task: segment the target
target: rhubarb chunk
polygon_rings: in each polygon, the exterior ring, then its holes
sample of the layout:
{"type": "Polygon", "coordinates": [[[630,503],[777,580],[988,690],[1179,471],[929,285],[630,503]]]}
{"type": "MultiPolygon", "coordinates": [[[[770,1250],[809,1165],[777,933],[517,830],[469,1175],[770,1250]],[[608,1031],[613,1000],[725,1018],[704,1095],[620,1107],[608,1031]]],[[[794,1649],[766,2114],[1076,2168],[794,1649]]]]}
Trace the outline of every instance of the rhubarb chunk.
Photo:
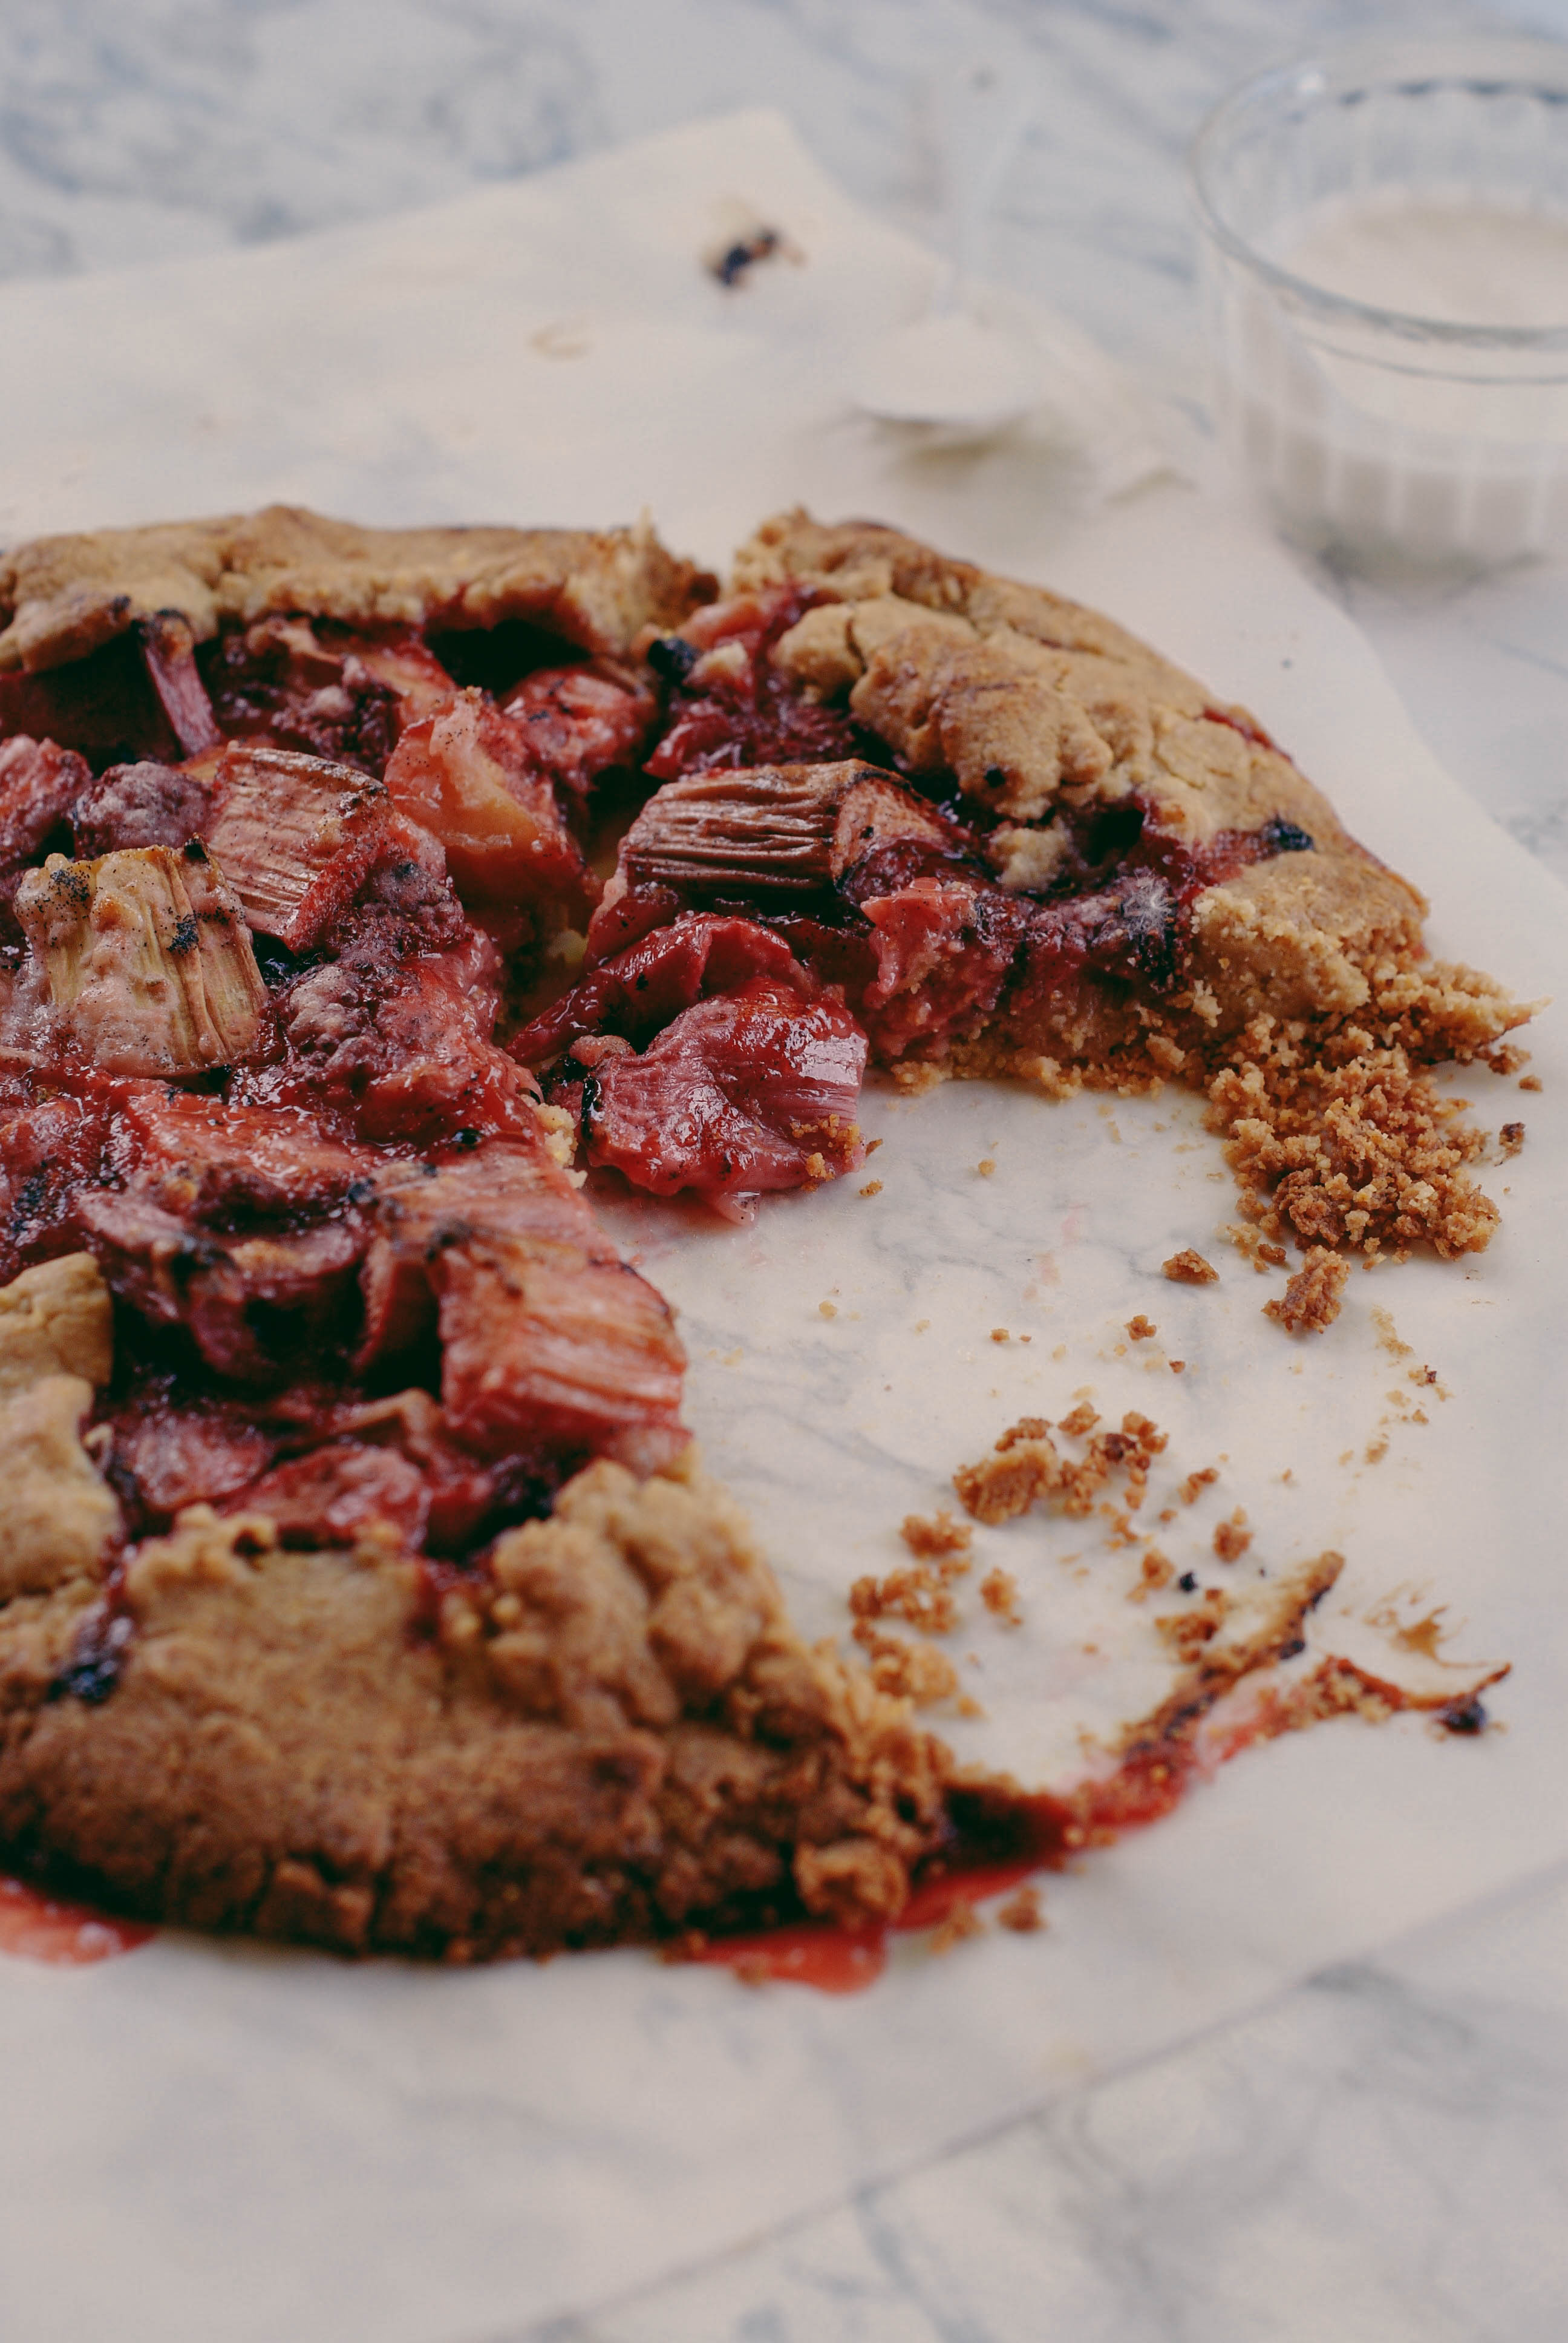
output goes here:
{"type": "Polygon", "coordinates": [[[57,854],[24,878],[15,897],[15,910],[45,980],[55,1036],[67,1041],[103,1072],[180,1079],[240,1060],[256,1043],[266,998],[240,904],[198,841],[179,852],[159,846],[117,851],[95,860],[71,861],[57,854]]]}
{"type": "Polygon", "coordinates": [[[33,734],[81,752],[95,769],[144,757],[178,761],[214,746],[219,736],[194,655],[194,630],[178,610],[146,615],[128,630],[65,666],[45,672],[0,676],[0,735],[33,734]]]}
{"type": "Polygon", "coordinates": [[[678,1015],[640,1057],[628,1052],[604,1058],[584,1085],[582,1120],[590,1163],[614,1166],[638,1186],[660,1196],[692,1190],[721,1208],[735,1199],[814,1184],[859,1166],[866,1155],[854,1116],[867,1057],[867,1038],[846,1009],[830,1000],[807,1001],[787,986],[755,979],[734,994],[708,999],[678,1015]]]}
{"type": "Polygon", "coordinates": [[[736,990],[758,977],[767,977],[809,1000],[817,990],[815,983],[781,939],[749,920],[691,913],[655,931],[597,967],[579,983],[514,1036],[508,1047],[517,1060],[538,1070],[553,1064],[581,1037],[615,1035],[640,1048],[674,1018],[705,996],[736,990]]]}
{"type": "Polygon", "coordinates": [[[56,746],[52,739],[37,740],[23,736],[0,743],[0,901],[10,901],[25,870],[69,816],[77,795],[90,781],[89,769],[78,755],[56,746]]]}
{"type": "Polygon", "coordinates": [[[594,782],[607,771],[636,765],[658,709],[655,694],[638,676],[604,662],[535,670],[503,702],[503,714],[524,728],[530,758],[537,767],[579,801],[587,800],[594,782]]]}
{"type": "MultiPolygon", "coordinates": [[[[385,788],[350,767],[276,749],[245,744],[229,747],[214,769],[218,809],[208,836],[212,850],[230,879],[252,930],[275,938],[292,951],[306,951],[346,909],[387,847],[391,806],[385,788]]],[[[430,844],[405,824],[400,829],[406,850],[432,854],[430,844]]]]}
{"type": "Polygon", "coordinates": [[[460,1442],[483,1457],[608,1454],[644,1472],[669,1460],[687,1442],[678,1416],[684,1358],[666,1302],[619,1257],[597,1227],[585,1202],[539,1146],[493,1140],[438,1163],[389,1168],[374,1209],[377,1234],[365,1267],[366,1340],[361,1369],[396,1354],[438,1326],[442,1353],[441,1389],[447,1421],[460,1442]]]}
{"type": "Polygon", "coordinates": [[[692,902],[738,897],[786,906],[827,896],[876,849],[896,842],[948,860],[966,846],[946,818],[917,798],[895,776],[851,759],[831,764],[793,764],[705,772],[666,784],[645,806],[624,840],[619,874],[628,885],[668,885],[692,902]]]}
{"type": "Polygon", "coordinates": [[[598,890],[560,815],[550,779],[532,762],[526,724],[502,714],[483,693],[470,689],[403,733],[387,768],[387,786],[398,810],[430,832],[444,848],[453,879],[465,902],[486,907],[522,906],[533,911],[547,932],[583,919],[598,890]]]}
{"type": "Polygon", "coordinates": [[[135,1185],[122,1193],[96,1192],[79,1198],[77,1212],[82,1230],[115,1293],[151,1324],[186,1328],[208,1368],[224,1378],[264,1386],[286,1381],[305,1357],[317,1357],[352,1312],[356,1271],[367,1240],[354,1214],[297,1231],[225,1236],[195,1228],[155,1202],[150,1189],[135,1185]]]}

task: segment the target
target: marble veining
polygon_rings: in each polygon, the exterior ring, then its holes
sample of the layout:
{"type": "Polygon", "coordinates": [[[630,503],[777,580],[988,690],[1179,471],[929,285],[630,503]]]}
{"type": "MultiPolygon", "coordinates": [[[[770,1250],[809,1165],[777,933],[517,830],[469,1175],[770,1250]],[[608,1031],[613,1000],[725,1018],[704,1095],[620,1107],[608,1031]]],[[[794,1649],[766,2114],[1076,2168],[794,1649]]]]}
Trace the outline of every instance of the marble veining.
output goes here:
{"type": "Polygon", "coordinates": [[[1568,2281],[1561,2209],[1568,2186],[1568,1881],[1560,1875],[1474,1920],[1425,1931],[1377,1961],[1332,1968],[1270,2011],[1021,2123],[898,2183],[603,2315],[531,2329],[526,2343],[1019,2343],[1058,2335],[1079,2343],[1552,2343],[1562,2335],[1568,2281]]]}
{"type": "MultiPolygon", "coordinates": [[[[1362,30],[1430,26],[1430,0],[11,0],[0,15],[0,278],[54,277],[256,244],[426,205],[697,116],[760,101],[783,106],[850,194],[897,226],[936,234],[940,192],[923,90],[956,56],[987,53],[1036,85],[1038,120],[1004,186],[990,240],[994,275],[1060,306],[1191,417],[1203,397],[1179,158],[1196,121],[1226,85],[1271,56],[1362,30]]],[[[1262,2011],[638,2297],[483,2343],[1559,2343],[1568,2320],[1568,1882],[1560,1875],[1313,1980],[1262,2011]]],[[[1422,588],[1313,573],[1370,635],[1439,759],[1544,864],[1568,879],[1568,572],[1542,567],[1481,582],[1422,588]]],[[[1533,0],[1505,18],[1568,38],[1568,0],[1533,0]]],[[[1443,21],[1502,22],[1501,9],[1443,10],[1443,21]]],[[[216,2247],[226,2213],[216,2191],[206,2208],[216,2247]]]]}

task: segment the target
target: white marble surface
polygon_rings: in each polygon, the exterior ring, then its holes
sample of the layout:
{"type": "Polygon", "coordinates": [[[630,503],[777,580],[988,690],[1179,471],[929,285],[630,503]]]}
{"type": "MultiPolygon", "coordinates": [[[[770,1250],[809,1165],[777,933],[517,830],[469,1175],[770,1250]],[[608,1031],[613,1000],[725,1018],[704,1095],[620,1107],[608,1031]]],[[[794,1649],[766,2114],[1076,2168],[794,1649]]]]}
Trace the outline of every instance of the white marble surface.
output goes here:
{"type": "MultiPolygon", "coordinates": [[[[1432,21],[1429,6],[1150,0],[1142,6],[761,0],[467,0],[141,5],[37,1],[0,14],[0,267],[34,276],[207,250],[391,211],[739,102],[782,104],[850,191],[905,226],[930,220],[933,184],[919,82],[944,55],[996,46],[1040,75],[1040,127],[1010,178],[992,251],[998,275],[1060,304],[1158,388],[1194,401],[1201,381],[1176,157],[1205,105],[1236,75],[1324,31],[1432,21]]],[[[569,2343],[1010,2343],[1057,2333],[1108,2343],[1503,2338],[1544,2343],[1568,2329],[1568,1885],[1559,1876],[1301,1988],[1264,2013],[646,2296],[547,2330],[569,2343]]],[[[1377,644],[1420,729],[1455,777],[1560,876],[1568,867],[1568,578],[1535,569],[1442,595],[1327,580],[1377,644]]],[[[1515,15],[1568,35],[1562,0],[1515,15]]]]}

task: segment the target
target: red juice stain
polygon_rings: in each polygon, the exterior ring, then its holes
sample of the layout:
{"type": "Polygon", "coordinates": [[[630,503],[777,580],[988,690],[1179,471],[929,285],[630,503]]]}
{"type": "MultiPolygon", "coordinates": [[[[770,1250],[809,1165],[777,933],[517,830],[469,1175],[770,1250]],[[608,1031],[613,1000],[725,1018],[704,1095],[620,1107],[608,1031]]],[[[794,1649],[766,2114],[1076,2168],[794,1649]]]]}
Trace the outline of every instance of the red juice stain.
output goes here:
{"type": "Polygon", "coordinates": [[[745,1983],[793,1982],[837,1996],[861,1990],[879,1977],[887,1965],[886,1933],[880,1926],[852,1930],[828,1924],[802,1923],[710,1940],[689,1956],[698,1962],[729,1966],[745,1983]]]}
{"type": "Polygon", "coordinates": [[[113,1918],[75,1902],[52,1896],[15,1878],[0,1877],[0,1953],[55,1966],[85,1966],[136,1950],[158,1933],[154,1926],[113,1918]]]}
{"type": "Polygon", "coordinates": [[[836,1995],[861,1990],[874,1983],[886,1969],[888,1935],[940,1926],[960,1903],[971,1906],[1008,1892],[1042,1871],[1059,1870],[1074,1853],[1111,1844],[1122,1832],[1160,1821],[1177,1805],[1198,1769],[1192,1754],[1180,1742],[1163,1741],[1131,1752],[1112,1775],[1063,1797],[969,1787],[954,1794],[951,1811],[954,1835],[949,1848],[928,1862],[915,1879],[910,1899],[891,1927],[844,1928],[829,1923],[802,1923],[710,1939],[689,1955],[694,1960],[729,1966],[747,1983],[794,1982],[836,1995]]]}

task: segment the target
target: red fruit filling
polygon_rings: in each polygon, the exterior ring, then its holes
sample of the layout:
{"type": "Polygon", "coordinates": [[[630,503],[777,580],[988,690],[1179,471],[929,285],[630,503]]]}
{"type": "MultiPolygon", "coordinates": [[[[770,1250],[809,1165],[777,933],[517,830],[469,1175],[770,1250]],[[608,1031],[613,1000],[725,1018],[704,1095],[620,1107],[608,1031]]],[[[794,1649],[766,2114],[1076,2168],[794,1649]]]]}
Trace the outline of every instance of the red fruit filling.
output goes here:
{"type": "MultiPolygon", "coordinates": [[[[492,1038],[508,972],[493,938],[467,916],[535,940],[588,910],[596,890],[568,824],[601,775],[636,760],[658,707],[647,681],[604,660],[559,665],[559,645],[531,646],[557,665],[507,676],[505,710],[409,635],[357,636],[327,623],[281,617],[194,650],[182,624],[151,621],[54,675],[0,683],[0,894],[51,852],[95,858],[149,848],[177,858],[198,839],[245,915],[233,950],[254,953],[270,990],[239,1060],[177,1083],[108,1077],[90,1059],[105,1014],[65,1029],[44,1014],[59,971],[0,936],[0,1012],[11,1070],[0,1078],[0,1276],[74,1248],[94,1252],[116,1299],[116,1378],[100,1402],[97,1441],[133,1539],[164,1529],[188,1504],[266,1512],[287,1544],[342,1544],[376,1525],[447,1564],[472,1564],[506,1523],[545,1511],[560,1482],[596,1454],[649,1469],[679,1451],[682,1355],[667,1305],[617,1254],[544,1143],[535,1078],[492,1038]]],[[[144,987],[157,957],[147,941],[101,981],[144,987]]],[[[189,957],[178,923],[159,949],[189,957]]]]}
{"type": "Polygon", "coordinates": [[[644,769],[660,781],[691,772],[777,763],[839,760],[853,754],[861,737],[847,714],[807,699],[769,664],[769,651],[821,597],[813,590],[785,587],[719,602],[694,614],[679,635],[664,638],[650,648],[649,662],[670,686],[669,720],[644,769]]]}
{"type": "Polygon", "coordinates": [[[805,1000],[789,986],[759,978],[682,1011],[639,1056],[628,1050],[601,1057],[580,1086],[580,1118],[588,1162],[619,1170],[638,1186],[660,1196],[689,1189],[721,1208],[743,1198],[816,1183],[859,1167],[866,1153],[854,1116],[867,1061],[867,1036],[841,1003],[827,999],[805,1000]]]}

